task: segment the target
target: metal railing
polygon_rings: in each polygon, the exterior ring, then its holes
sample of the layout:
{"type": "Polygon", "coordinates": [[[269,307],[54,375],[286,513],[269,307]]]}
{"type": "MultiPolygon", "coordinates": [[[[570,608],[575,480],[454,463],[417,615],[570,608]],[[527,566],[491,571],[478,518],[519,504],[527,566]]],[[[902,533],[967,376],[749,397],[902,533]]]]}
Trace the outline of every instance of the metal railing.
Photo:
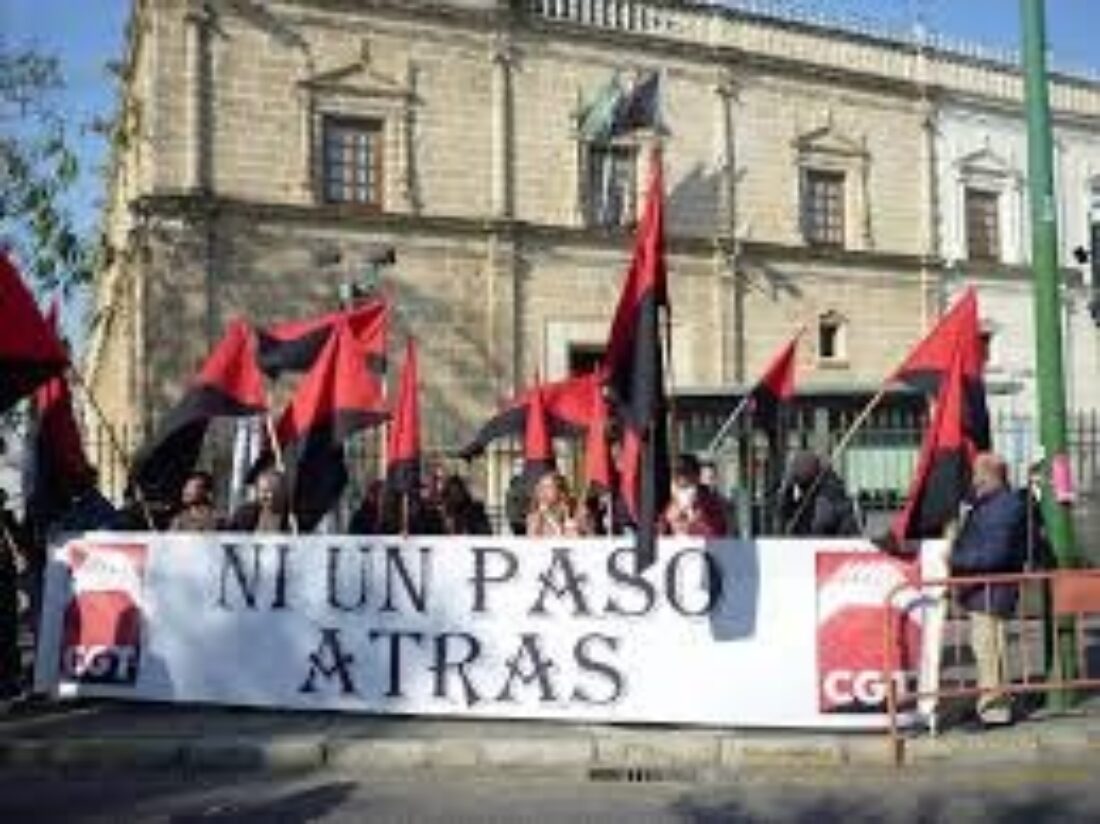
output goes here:
{"type": "Polygon", "coordinates": [[[1093,678],[1088,653],[1087,616],[1100,616],[1100,570],[1066,570],[931,578],[919,583],[921,597],[910,600],[928,621],[931,610],[943,610],[943,634],[924,632],[921,657],[929,655],[923,644],[934,642],[934,672],[926,672],[929,682],[899,695],[898,680],[903,677],[904,662],[898,628],[904,619],[894,607],[904,591],[912,591],[912,581],[892,587],[883,600],[883,680],[886,686],[889,746],[895,765],[903,765],[905,740],[899,726],[899,714],[908,709],[920,709],[922,702],[932,706],[922,712],[930,717],[929,730],[936,732],[935,720],[944,702],[961,699],[980,699],[986,695],[1024,696],[1079,690],[1100,689],[1100,672],[1093,678]],[[986,611],[990,611],[994,587],[1015,587],[1016,605],[1014,614],[1003,618],[1004,641],[1001,684],[985,688],[964,672],[961,635],[971,613],[984,611],[960,608],[956,600],[963,590],[973,591],[976,586],[985,594],[986,611]],[[1064,642],[1071,641],[1076,661],[1076,674],[1063,672],[1064,642]],[[954,672],[945,678],[944,656],[954,672]]]}

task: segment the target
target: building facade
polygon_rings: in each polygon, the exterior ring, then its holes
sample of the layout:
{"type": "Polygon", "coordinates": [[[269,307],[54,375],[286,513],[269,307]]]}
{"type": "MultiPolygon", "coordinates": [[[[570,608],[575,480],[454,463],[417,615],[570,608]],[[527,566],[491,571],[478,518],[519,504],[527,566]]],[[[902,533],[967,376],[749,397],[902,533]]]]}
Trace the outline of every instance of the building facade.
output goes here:
{"type": "MultiPolygon", "coordinates": [[[[939,202],[946,292],[950,296],[970,282],[977,285],[985,321],[991,336],[989,371],[992,409],[1009,414],[1031,414],[1036,408],[1034,353],[1033,283],[1031,275],[1031,222],[1028,204],[1026,124],[1021,110],[991,101],[945,100],[937,113],[939,202]]],[[[1100,315],[1096,305],[1100,256],[1100,118],[1083,112],[1065,111],[1056,119],[1054,168],[1059,237],[1059,261],[1062,269],[1064,355],[1067,383],[1067,403],[1070,409],[1091,410],[1100,408],[1100,315]]]]}
{"type": "MultiPolygon", "coordinates": [[[[800,362],[803,386],[821,390],[876,387],[935,317],[954,287],[951,169],[981,148],[963,134],[969,106],[945,111],[945,101],[978,101],[978,109],[1020,106],[1021,80],[1012,68],[915,43],[695,3],[648,0],[244,0],[216,4],[193,0],[134,0],[106,222],[107,264],[97,280],[98,322],[88,350],[88,377],[110,419],[145,428],[169,403],[230,318],[240,314],[259,324],[331,310],[346,282],[360,277],[379,248],[394,247],[397,263],[383,275],[397,297],[399,333],[415,333],[421,342],[425,428],[431,449],[459,446],[496,405],[537,373],[554,379],[599,356],[629,255],[631,232],[653,149],[660,149],[666,168],[673,328],[671,378],[678,389],[719,389],[749,382],[783,341],[802,325],[810,331],[800,362]],[[623,123],[602,116],[633,100],[640,115],[623,123]],[[642,106],[655,85],[659,106],[642,106]]],[[[1058,80],[1053,90],[1054,107],[1089,128],[1100,115],[1100,86],[1058,80]]],[[[1011,193],[997,208],[1021,209],[1011,193]]]]}

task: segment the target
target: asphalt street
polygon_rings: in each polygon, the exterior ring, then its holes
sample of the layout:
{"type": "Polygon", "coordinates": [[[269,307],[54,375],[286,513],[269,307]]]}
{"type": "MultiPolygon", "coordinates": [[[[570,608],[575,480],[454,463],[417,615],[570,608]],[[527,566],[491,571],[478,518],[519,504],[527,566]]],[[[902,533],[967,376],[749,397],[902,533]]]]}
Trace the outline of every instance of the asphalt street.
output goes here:
{"type": "Polygon", "coordinates": [[[443,775],[375,778],[330,772],[298,776],[162,773],[5,771],[0,778],[0,820],[8,824],[59,822],[222,822],[722,822],[948,822],[981,821],[985,824],[1100,821],[1100,766],[1065,763],[1050,763],[1031,767],[1014,766],[868,771],[787,771],[701,784],[574,782],[527,779],[492,780],[443,775]]]}

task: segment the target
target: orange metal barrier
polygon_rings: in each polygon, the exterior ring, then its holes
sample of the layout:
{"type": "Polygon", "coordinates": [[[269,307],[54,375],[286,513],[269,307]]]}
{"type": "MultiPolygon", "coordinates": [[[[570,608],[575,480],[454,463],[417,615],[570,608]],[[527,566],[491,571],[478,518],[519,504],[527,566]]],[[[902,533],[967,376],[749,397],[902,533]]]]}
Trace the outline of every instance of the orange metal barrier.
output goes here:
{"type": "MultiPolygon", "coordinates": [[[[1089,677],[1086,649],[1085,616],[1100,615],[1100,570],[1064,570],[930,579],[919,582],[921,594],[944,602],[930,609],[945,609],[944,630],[939,652],[942,656],[948,634],[952,636],[957,666],[960,636],[969,622],[968,612],[956,603],[959,590],[983,587],[988,604],[993,586],[1013,586],[1017,588],[1016,613],[1005,618],[1006,634],[1015,637],[1018,655],[1015,661],[1004,660],[1005,678],[996,688],[997,694],[1016,695],[1079,689],[1100,688],[1100,677],[1089,677]],[[1061,656],[1049,648],[1050,644],[1061,644],[1070,623],[1077,664],[1077,676],[1067,679],[1061,671],[1061,656]],[[1045,654],[1033,655],[1030,650],[1037,638],[1041,649],[1052,657],[1053,668],[1048,672],[1045,654]],[[1052,620],[1049,631],[1044,619],[1044,602],[1048,602],[1052,620]],[[1017,663],[1019,671],[1015,676],[1010,670],[1009,663],[1017,663]]],[[[938,674],[936,688],[922,691],[920,684],[899,697],[898,681],[905,678],[897,629],[900,622],[895,606],[903,590],[911,589],[912,583],[906,582],[891,589],[884,601],[884,636],[883,665],[891,751],[895,764],[900,766],[904,759],[904,740],[899,730],[898,719],[901,701],[911,702],[915,710],[924,699],[979,698],[984,692],[991,692],[956,674],[950,685],[942,683],[943,661],[937,657],[938,674]]],[[[922,598],[920,608],[929,609],[926,598],[922,598]]],[[[1005,660],[1011,645],[1005,644],[1005,660]]]]}

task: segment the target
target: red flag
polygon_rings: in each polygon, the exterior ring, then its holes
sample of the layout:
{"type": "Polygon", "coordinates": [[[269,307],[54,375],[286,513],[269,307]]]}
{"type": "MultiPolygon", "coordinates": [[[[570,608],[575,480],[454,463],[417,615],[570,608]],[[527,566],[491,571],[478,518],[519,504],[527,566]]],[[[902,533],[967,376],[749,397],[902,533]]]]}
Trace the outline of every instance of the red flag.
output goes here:
{"type": "Polygon", "coordinates": [[[6,252],[0,249],[0,413],[9,409],[48,380],[64,373],[69,361],[65,348],[43,318],[31,294],[6,252]]]}
{"type": "MultiPolygon", "coordinates": [[[[589,429],[592,423],[604,416],[603,374],[598,371],[592,373],[544,384],[538,386],[551,435],[562,436],[581,433],[589,429]]],[[[485,423],[475,437],[459,454],[468,461],[482,452],[492,440],[509,435],[518,435],[525,432],[528,412],[535,389],[528,389],[504,405],[504,410],[485,423]]]]}
{"type": "MultiPolygon", "coordinates": [[[[28,511],[37,523],[46,524],[67,509],[72,499],[92,481],[92,469],[85,455],[80,432],[73,413],[71,393],[67,379],[59,375],[38,388],[34,394],[35,440],[35,468],[32,488],[28,495],[28,511]]],[[[55,299],[47,314],[47,324],[59,340],[59,305],[55,299]]]]}
{"type": "Polygon", "coordinates": [[[340,324],[336,328],[310,371],[302,381],[276,427],[280,444],[293,445],[297,456],[294,489],[294,508],[302,529],[309,531],[338,500],[348,479],[342,444],[354,432],[382,422],[387,416],[381,382],[363,366],[361,346],[348,324],[340,324]]]}
{"type": "Polygon", "coordinates": [[[652,563],[656,555],[657,520],[668,502],[670,479],[662,346],[660,334],[660,307],[668,307],[667,272],[665,259],[663,178],[659,156],[655,154],[643,217],[638,227],[632,261],[614,318],[604,363],[608,374],[617,414],[623,425],[623,439],[620,457],[620,488],[623,499],[637,527],[639,563],[643,568],[652,563]]]}
{"type": "Polygon", "coordinates": [[[166,416],[155,439],[145,446],[135,462],[134,479],[148,496],[158,500],[175,500],[186,477],[195,468],[210,420],[216,417],[243,417],[263,413],[267,408],[264,381],[256,362],[256,341],[251,329],[244,321],[238,319],[231,322],[224,336],[208,357],[181,400],[166,416]]]}
{"type": "Polygon", "coordinates": [[[982,339],[976,290],[971,286],[929,333],[910,353],[894,375],[894,380],[908,384],[931,396],[937,394],[958,350],[961,361],[960,366],[964,384],[964,411],[967,433],[980,450],[990,449],[991,440],[990,425],[984,385],[984,371],[985,345],[982,339]]]}
{"type": "Polygon", "coordinates": [[[613,489],[613,468],[607,430],[609,419],[606,406],[601,397],[599,404],[599,411],[588,427],[585,442],[585,459],[584,470],[586,483],[591,487],[595,487],[608,492],[613,489]]]}
{"type": "Polygon", "coordinates": [[[924,438],[916,473],[911,484],[905,506],[891,525],[891,536],[898,547],[907,541],[941,536],[947,524],[958,515],[959,507],[969,488],[970,468],[977,450],[966,434],[964,426],[965,385],[964,377],[965,350],[959,347],[943,380],[932,417],[924,438]]]}
{"type": "Polygon", "coordinates": [[[388,432],[386,483],[391,490],[408,495],[418,493],[420,489],[420,469],[421,461],[419,408],[418,397],[418,370],[415,341],[411,336],[407,342],[405,359],[399,387],[397,407],[388,432]]]}
{"type": "Polygon", "coordinates": [[[371,370],[384,373],[389,321],[389,301],[383,297],[366,302],[360,306],[307,319],[278,323],[258,331],[260,367],[272,378],[285,371],[305,371],[311,368],[335,329],[342,324],[346,324],[361,347],[371,370]]]}
{"type": "Polygon", "coordinates": [[[553,446],[548,425],[541,387],[537,380],[530,397],[530,403],[527,411],[524,444],[524,474],[530,483],[555,469],[553,446]]]}
{"type": "Polygon", "coordinates": [[[779,409],[782,403],[790,399],[794,395],[797,346],[803,332],[801,331],[788,342],[775,357],[751,392],[754,423],[769,431],[775,431],[778,425],[779,409]]]}

